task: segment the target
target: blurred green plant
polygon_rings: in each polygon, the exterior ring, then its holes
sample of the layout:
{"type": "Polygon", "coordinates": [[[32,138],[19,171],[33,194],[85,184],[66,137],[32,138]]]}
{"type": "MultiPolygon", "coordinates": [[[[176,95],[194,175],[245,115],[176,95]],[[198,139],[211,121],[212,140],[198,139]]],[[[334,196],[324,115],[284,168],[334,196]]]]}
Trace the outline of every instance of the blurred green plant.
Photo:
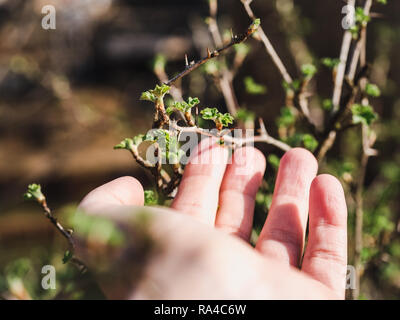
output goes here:
{"type": "MultiPolygon", "coordinates": [[[[360,205],[357,201],[357,192],[365,197],[363,213],[363,243],[360,254],[363,269],[376,268],[382,281],[399,284],[400,244],[395,235],[399,225],[393,210],[396,206],[396,196],[399,189],[400,172],[397,159],[387,162],[379,170],[381,178],[366,182],[359,178],[367,165],[374,143],[371,138],[376,131],[394,141],[399,119],[392,119],[391,125],[376,122],[378,116],[369,98],[381,97],[381,90],[376,84],[369,82],[366,66],[356,60],[356,71],[354,79],[349,79],[346,71],[342,85],[344,89],[339,110],[335,110],[333,99],[315,93],[319,86],[308,86],[311,81],[319,81],[318,69],[320,64],[332,70],[332,81],[336,80],[340,67],[340,58],[321,58],[318,64],[298,64],[299,79],[291,78],[275,50],[271,50],[269,41],[258,20],[252,17],[253,22],[244,35],[232,36],[231,32],[226,32],[223,38],[230,42],[215,50],[207,50],[207,57],[196,62],[187,63],[183,72],[176,74],[171,80],[165,79],[153,89],[142,93],[141,100],[153,102],[155,109],[153,128],[156,134],[147,134],[125,139],[113,148],[129,150],[137,162],[151,171],[155,178],[156,190],[146,190],[144,194],[146,205],[164,204],[178,186],[184,169],[179,163],[180,155],[179,134],[185,130],[203,135],[204,120],[211,120],[215,124],[220,140],[235,118],[242,128],[253,127],[257,115],[249,109],[240,108],[230,113],[225,113],[215,108],[202,108],[199,118],[195,119],[200,98],[177,99],[172,90],[182,90],[181,84],[175,82],[201,66],[204,73],[212,76],[214,89],[221,86],[223,75],[231,60],[221,60],[221,53],[232,46],[235,54],[232,60],[232,73],[227,72],[231,84],[238,68],[250,51],[250,46],[242,42],[252,34],[256,40],[263,41],[272,60],[282,75],[285,100],[276,121],[280,141],[291,147],[303,146],[315,154],[319,161],[321,170],[327,170],[340,178],[348,195],[350,216],[349,231],[354,246],[356,213],[360,205]],[[165,169],[160,163],[152,163],[140,156],[139,145],[152,145],[162,158],[172,158],[172,168],[165,169]],[[311,97],[314,93],[320,103],[318,112],[322,115],[318,127],[312,120],[313,102],[311,97]],[[339,144],[344,144],[344,153],[338,156],[336,148],[330,151],[338,136],[339,144]],[[184,115],[185,128],[177,125],[180,113],[184,115]],[[385,133],[389,127],[394,129],[385,133]],[[197,110],[194,116],[192,108],[197,110]],[[161,196],[160,191],[168,196],[161,196]]],[[[91,234],[99,241],[119,245],[123,244],[123,237],[109,222],[87,220],[78,216],[79,232],[87,236],[91,234]],[[97,232],[102,234],[96,238],[97,232]]],[[[254,244],[271,203],[275,178],[267,175],[256,197],[256,209],[252,239],[254,244]]],[[[351,28],[353,51],[346,61],[357,55],[357,47],[362,48],[362,36],[371,18],[364,8],[356,7],[356,24],[351,28]]],[[[257,95],[267,93],[267,87],[256,82],[250,75],[239,82],[247,93],[257,95]]],[[[10,279],[20,279],[27,275],[23,273],[30,261],[20,260],[6,270],[12,275],[10,279]]],[[[45,199],[38,184],[29,186],[25,197],[42,203],[45,199]]],[[[154,61],[155,72],[164,72],[167,61],[164,55],[157,55],[154,61]]],[[[280,154],[268,154],[267,160],[275,174],[279,167],[280,154]]],[[[0,293],[10,286],[9,276],[0,277],[0,293]]],[[[21,59],[13,62],[14,70],[20,70],[25,64],[21,59]]],[[[64,261],[72,259],[72,251],[66,250],[64,261]]],[[[10,283],[16,288],[20,287],[21,279],[10,283]]],[[[236,96],[232,94],[223,98],[235,100],[236,96]]],[[[354,252],[350,249],[350,259],[354,261],[354,252]]],[[[28,289],[29,295],[35,297],[33,290],[28,289]]],[[[377,3],[386,4],[386,0],[376,0],[377,3]]],[[[362,291],[358,298],[366,298],[362,291]]],[[[379,148],[384,143],[378,140],[379,148]]],[[[382,87],[382,91],[386,93],[387,88],[382,87]]],[[[264,139],[267,144],[272,140],[264,139]]]]}
{"type": "Polygon", "coordinates": [[[256,95],[265,94],[267,91],[267,89],[265,85],[263,85],[256,83],[254,79],[250,76],[248,76],[243,79],[244,83],[246,92],[252,95],[256,95]]]}

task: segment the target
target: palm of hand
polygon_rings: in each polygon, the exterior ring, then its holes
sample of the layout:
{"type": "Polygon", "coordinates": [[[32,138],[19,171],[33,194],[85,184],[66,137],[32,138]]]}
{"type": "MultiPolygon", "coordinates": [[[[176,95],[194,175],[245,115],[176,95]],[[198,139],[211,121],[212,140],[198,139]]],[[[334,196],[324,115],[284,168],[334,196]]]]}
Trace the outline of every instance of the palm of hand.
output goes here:
{"type": "MultiPolygon", "coordinates": [[[[151,229],[155,239],[163,243],[165,250],[147,263],[144,275],[136,286],[119,293],[105,287],[111,297],[126,298],[173,298],[177,299],[196,298],[244,298],[343,298],[347,263],[347,211],[342,187],[336,178],[328,175],[316,175],[318,166],[314,157],[306,150],[297,148],[287,152],[281,160],[270,212],[254,249],[248,243],[252,227],[255,197],[265,170],[265,157],[256,149],[247,147],[236,150],[229,165],[227,149],[207,140],[202,141],[187,166],[176,197],[172,204],[172,210],[150,209],[155,218],[151,229]],[[305,232],[308,218],[309,222],[309,233],[308,242],[301,266],[300,261],[303,255],[305,232]]],[[[137,212],[143,205],[143,188],[136,179],[125,177],[115,180],[92,191],[80,204],[80,208],[94,215],[105,207],[112,207],[110,217],[118,215],[132,214],[132,205],[137,212]]]]}

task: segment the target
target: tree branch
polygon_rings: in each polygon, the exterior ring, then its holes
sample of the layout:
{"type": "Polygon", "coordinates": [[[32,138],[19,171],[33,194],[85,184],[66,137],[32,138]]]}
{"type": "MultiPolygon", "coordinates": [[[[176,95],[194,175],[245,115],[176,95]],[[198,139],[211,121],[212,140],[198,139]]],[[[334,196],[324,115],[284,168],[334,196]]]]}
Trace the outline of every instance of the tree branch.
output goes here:
{"type": "Polygon", "coordinates": [[[186,59],[186,66],[184,70],[166,82],[165,83],[166,85],[170,85],[179,79],[185,76],[191,72],[195,70],[208,61],[213,58],[217,57],[226,50],[230,48],[235,45],[245,41],[256,31],[259,26],[259,20],[256,19],[248,28],[246,32],[238,35],[234,35],[229,43],[211,52],[208,48],[207,51],[207,56],[203,58],[196,62],[193,61],[189,63],[186,59]]]}
{"type": "MultiPolygon", "coordinates": [[[[336,74],[334,87],[332,99],[333,107],[332,111],[335,112],[338,110],[341,96],[344,77],[351,43],[352,39],[352,35],[349,29],[344,32],[340,54],[340,62],[337,68],[337,72],[336,74]]],[[[348,6],[352,6],[354,8],[355,4],[355,0],[348,0],[348,6]]]]}
{"type": "MultiPolygon", "coordinates": [[[[350,82],[354,79],[358,63],[360,60],[360,65],[365,65],[365,55],[362,57],[360,57],[362,52],[366,51],[362,49],[365,45],[366,37],[366,26],[362,26],[362,28],[360,32],[360,36],[357,42],[355,50],[354,50],[347,77],[350,82]]],[[[366,0],[364,8],[364,14],[369,15],[372,4],[372,0],[366,0]]]]}
{"type": "Polygon", "coordinates": [[[247,138],[237,138],[226,135],[230,131],[228,130],[222,131],[217,133],[213,133],[208,130],[203,129],[196,126],[192,127],[183,127],[176,124],[176,122],[171,122],[171,127],[176,130],[180,133],[185,132],[191,132],[199,134],[222,139],[226,142],[230,144],[234,147],[240,147],[249,143],[258,142],[263,142],[274,146],[284,151],[287,151],[291,149],[291,147],[285,143],[281,141],[276,139],[269,135],[265,127],[263,120],[260,117],[259,121],[260,127],[260,135],[247,138]]]}
{"type": "MultiPolygon", "coordinates": [[[[333,100],[334,112],[332,117],[320,140],[320,143],[315,152],[319,161],[321,161],[325,156],[327,151],[332,147],[337,135],[338,130],[342,130],[341,121],[353,103],[358,93],[360,84],[366,76],[368,68],[365,58],[365,53],[362,53],[365,47],[366,41],[367,26],[363,26],[360,32],[360,38],[356,47],[351,64],[349,74],[347,81],[351,88],[351,92],[346,97],[341,97],[342,93],[342,88],[344,80],[344,75],[346,63],[342,64],[343,60],[347,62],[347,57],[349,53],[347,46],[350,46],[351,40],[346,35],[347,32],[351,35],[350,31],[345,32],[342,45],[341,56],[337,74],[335,79],[334,98],[338,99],[335,95],[339,94],[339,102],[335,108],[335,103],[333,100]],[[353,72],[357,68],[358,60],[362,58],[362,60],[360,64],[361,68],[357,76],[354,77],[353,72]],[[338,83],[338,79],[342,79],[339,85],[338,83]],[[342,69],[339,75],[339,69],[342,68],[342,69]],[[343,56],[346,51],[346,57],[343,56]]],[[[368,15],[372,4],[372,0],[366,0],[364,6],[364,14],[368,15]]],[[[354,0],[349,0],[349,4],[354,4],[354,0]]]]}
{"type": "MultiPolygon", "coordinates": [[[[268,54],[281,74],[284,81],[291,87],[292,87],[293,80],[279,56],[275,50],[269,39],[261,26],[256,30],[259,36],[265,47],[268,54]]],[[[291,98],[294,106],[299,110],[301,114],[306,120],[306,125],[313,135],[318,135],[317,130],[310,116],[308,105],[306,98],[305,90],[308,82],[302,84],[301,90],[294,90],[294,94],[291,98]]],[[[248,15],[251,19],[255,19],[255,15],[251,7],[252,0],[241,0],[242,3],[248,15]]]]}
{"type": "Polygon", "coordinates": [[[27,191],[24,195],[24,198],[28,200],[31,199],[36,201],[42,208],[45,216],[55,227],[62,236],[66,239],[68,243],[69,249],[66,253],[63,260],[64,263],[70,261],[77,266],[81,273],[88,271],[86,265],[79,259],[74,256],[75,249],[75,245],[73,237],[72,238],[73,231],[69,229],[65,229],[57,219],[52,213],[51,209],[48,207],[45,195],[41,192],[41,186],[36,184],[30,184],[27,191]]]}
{"type": "Polygon", "coordinates": [[[364,213],[363,208],[363,196],[364,184],[366,172],[368,161],[370,156],[376,155],[375,150],[371,149],[375,141],[376,137],[373,133],[372,138],[368,133],[368,128],[366,125],[362,125],[362,140],[363,148],[360,165],[360,170],[356,184],[355,198],[356,206],[355,233],[354,261],[354,265],[356,272],[356,288],[352,291],[353,299],[358,299],[360,292],[360,280],[362,272],[362,267],[361,254],[363,247],[363,217],[364,213]]]}
{"type": "MultiPolygon", "coordinates": [[[[225,64],[227,59],[224,59],[224,63],[222,67],[220,72],[221,74],[218,80],[219,82],[220,88],[225,100],[228,111],[230,114],[235,115],[239,109],[239,105],[234,91],[232,83],[233,77],[233,72],[229,71],[225,64]]],[[[215,47],[222,47],[223,45],[221,34],[220,34],[217,22],[218,0],[209,0],[209,6],[210,16],[208,21],[209,25],[209,30],[213,40],[215,47]]]]}
{"type": "MultiPolygon", "coordinates": [[[[265,47],[267,52],[271,58],[277,68],[281,74],[285,82],[291,85],[293,81],[282,61],[276,52],[273,46],[266,35],[262,27],[259,27],[257,31],[258,31],[259,36],[265,47]]],[[[252,1],[253,0],[241,0],[242,3],[248,15],[252,20],[256,19],[256,18],[252,10],[250,5],[252,1]]]]}

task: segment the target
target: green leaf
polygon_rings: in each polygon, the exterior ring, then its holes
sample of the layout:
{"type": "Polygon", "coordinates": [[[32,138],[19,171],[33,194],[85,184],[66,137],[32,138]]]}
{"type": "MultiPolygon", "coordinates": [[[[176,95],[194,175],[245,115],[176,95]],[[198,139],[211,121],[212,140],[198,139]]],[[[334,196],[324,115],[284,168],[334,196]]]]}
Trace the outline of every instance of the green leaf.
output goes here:
{"type": "Polygon", "coordinates": [[[162,98],[165,94],[169,92],[170,88],[168,85],[162,84],[161,86],[157,85],[156,85],[155,89],[151,90],[157,97],[161,97],[162,98]]]}
{"type": "Polygon", "coordinates": [[[361,259],[364,263],[369,261],[380,252],[379,251],[377,248],[371,248],[363,247],[361,253],[361,259]]]}
{"type": "Polygon", "coordinates": [[[140,99],[140,100],[144,100],[154,102],[156,101],[156,96],[152,93],[149,91],[144,91],[146,92],[142,92],[140,99]]]}
{"type": "Polygon", "coordinates": [[[63,264],[65,264],[69,261],[70,261],[73,256],[72,252],[70,250],[66,250],[68,251],[65,251],[64,256],[62,260],[63,264]]]}
{"type": "Polygon", "coordinates": [[[255,113],[249,110],[242,108],[241,108],[237,110],[236,115],[235,115],[237,119],[242,121],[244,122],[248,122],[246,121],[252,122],[254,121],[256,117],[255,113]]]}
{"type": "Polygon", "coordinates": [[[220,115],[218,120],[221,122],[224,127],[226,127],[230,125],[228,124],[232,124],[234,119],[229,113],[225,113],[220,115]]]}
{"type": "Polygon", "coordinates": [[[169,115],[171,115],[175,110],[176,109],[174,105],[170,105],[172,106],[168,106],[166,109],[166,113],[169,115]]]}
{"type": "Polygon", "coordinates": [[[381,94],[381,92],[378,86],[374,84],[370,83],[369,82],[366,86],[365,91],[369,96],[375,97],[379,97],[381,94]]]}
{"type": "Polygon", "coordinates": [[[153,130],[149,132],[151,133],[148,133],[144,136],[143,141],[154,142],[158,140],[156,138],[155,135],[153,135],[153,131],[153,130]]]}
{"type": "Polygon", "coordinates": [[[297,79],[295,79],[294,81],[293,79],[292,85],[293,89],[297,91],[298,90],[299,90],[301,84],[301,80],[297,79]]]}
{"type": "Polygon", "coordinates": [[[332,69],[338,66],[340,62],[340,59],[336,58],[332,58],[326,57],[321,59],[321,63],[325,66],[332,69]]]}
{"type": "Polygon", "coordinates": [[[186,112],[190,112],[191,108],[192,108],[200,103],[200,101],[197,97],[191,98],[193,97],[189,97],[187,102],[184,101],[180,102],[174,102],[172,106],[168,107],[166,110],[167,114],[171,114],[173,111],[177,110],[185,113],[186,112]]]}
{"type": "Polygon", "coordinates": [[[369,22],[371,18],[367,15],[364,13],[364,9],[361,7],[357,7],[355,11],[355,18],[356,22],[360,23],[362,26],[366,26],[368,22],[369,22]]]}
{"type": "Polygon", "coordinates": [[[257,19],[254,19],[252,23],[249,27],[248,30],[249,30],[251,34],[252,33],[256,31],[260,25],[261,21],[259,18],[255,18],[257,19]]]}
{"type": "Polygon", "coordinates": [[[216,108],[211,108],[207,107],[201,111],[202,118],[205,120],[216,120],[219,113],[218,109],[216,108]]]}
{"type": "Polygon", "coordinates": [[[188,109],[189,109],[189,107],[187,103],[185,102],[175,102],[173,105],[174,109],[177,110],[184,112],[188,109]]]}
{"type": "Polygon", "coordinates": [[[261,22],[260,19],[261,18],[257,18],[253,21],[253,25],[257,27],[259,26],[261,22]]]}
{"type": "Polygon", "coordinates": [[[333,106],[333,103],[331,99],[324,99],[322,102],[322,107],[323,109],[328,111],[332,110],[333,106]]]}
{"type": "Polygon", "coordinates": [[[157,194],[152,190],[145,190],[144,193],[144,203],[146,206],[155,205],[158,203],[157,198],[157,194]]]}
{"type": "Polygon", "coordinates": [[[385,5],[387,4],[387,0],[377,0],[378,3],[385,5]]]}
{"type": "Polygon", "coordinates": [[[161,54],[157,54],[154,60],[154,69],[159,70],[164,70],[165,68],[166,62],[166,58],[165,56],[161,54]]]}
{"type": "Polygon", "coordinates": [[[389,251],[392,256],[395,257],[400,257],[400,242],[396,241],[398,242],[392,242],[390,245],[389,251]]]}
{"type": "Polygon", "coordinates": [[[141,145],[139,144],[142,143],[145,137],[143,134],[142,134],[135,136],[132,140],[134,145],[137,146],[141,145]]]}
{"type": "Polygon", "coordinates": [[[250,50],[250,47],[246,44],[242,42],[243,43],[236,44],[234,47],[235,50],[237,55],[241,56],[242,57],[246,57],[250,50]]]}
{"type": "Polygon", "coordinates": [[[41,202],[45,200],[45,196],[43,194],[41,190],[41,186],[38,184],[33,183],[33,184],[28,185],[28,187],[26,192],[24,195],[24,199],[27,200],[35,200],[39,202],[41,202]]]}
{"type": "Polygon", "coordinates": [[[134,141],[133,140],[129,138],[126,138],[123,140],[118,144],[114,146],[114,149],[121,149],[132,150],[134,145],[134,141]]]}
{"type": "Polygon", "coordinates": [[[303,134],[301,133],[296,132],[285,139],[285,142],[291,146],[292,147],[299,147],[304,145],[303,142],[303,134]]]}
{"type": "Polygon", "coordinates": [[[295,120],[295,115],[294,115],[289,107],[284,107],[280,109],[281,113],[281,116],[277,118],[277,123],[279,127],[287,127],[294,124],[295,120]]]}
{"type": "Polygon", "coordinates": [[[291,84],[290,84],[285,81],[282,82],[282,86],[286,92],[287,93],[294,90],[297,91],[300,87],[302,81],[298,79],[294,79],[296,80],[293,80],[291,84]]]}
{"type": "Polygon", "coordinates": [[[353,115],[352,119],[354,124],[362,123],[366,125],[369,125],[375,121],[378,117],[378,116],[374,111],[372,107],[373,106],[368,105],[354,104],[351,109],[353,115]]]}
{"type": "Polygon", "coordinates": [[[205,120],[211,120],[215,122],[216,124],[220,124],[225,127],[226,126],[233,123],[234,118],[228,113],[223,114],[219,112],[217,108],[206,108],[201,111],[202,118],[205,120]]]}
{"type": "Polygon", "coordinates": [[[267,159],[268,161],[275,170],[278,170],[280,162],[280,158],[274,154],[270,154],[267,159]]]}
{"type": "Polygon", "coordinates": [[[269,210],[270,207],[272,202],[272,195],[270,194],[266,194],[265,191],[261,190],[259,190],[256,195],[256,205],[262,207],[262,210],[265,211],[269,210]]]}
{"type": "Polygon", "coordinates": [[[353,39],[357,39],[358,37],[359,31],[360,29],[358,25],[356,24],[352,26],[351,26],[349,30],[353,37],[353,39]]]}
{"type": "Polygon", "coordinates": [[[212,60],[210,60],[206,63],[205,63],[203,68],[204,72],[210,75],[214,75],[217,74],[220,68],[220,65],[218,61],[214,59],[212,60]]]}
{"type": "Polygon", "coordinates": [[[246,92],[250,94],[255,95],[265,94],[267,91],[267,89],[265,85],[260,84],[256,83],[254,79],[250,76],[248,76],[244,78],[244,83],[246,91],[246,92]]]}
{"type": "Polygon", "coordinates": [[[291,89],[289,83],[285,81],[282,81],[282,86],[285,91],[287,91],[291,89]]]}
{"type": "Polygon", "coordinates": [[[317,148],[318,144],[318,142],[312,135],[308,134],[304,134],[302,137],[303,143],[305,147],[306,148],[312,152],[317,148]]]}
{"type": "Polygon", "coordinates": [[[340,161],[335,162],[334,164],[337,174],[337,175],[341,177],[346,175],[347,174],[351,174],[354,170],[354,165],[352,162],[340,160],[340,161]]]}
{"type": "Polygon", "coordinates": [[[301,71],[304,77],[308,78],[308,79],[313,77],[317,71],[317,69],[315,65],[311,64],[303,64],[301,67],[301,71]]]}
{"type": "Polygon", "coordinates": [[[166,93],[168,93],[170,89],[170,87],[164,84],[160,85],[156,85],[156,87],[154,89],[146,91],[141,94],[140,100],[145,100],[149,101],[154,102],[158,99],[162,99],[166,93]]]}
{"type": "Polygon", "coordinates": [[[34,269],[33,268],[31,260],[27,258],[19,258],[15,260],[13,260],[10,262],[5,266],[4,270],[2,270],[8,279],[22,278],[26,276],[30,270],[34,269]]]}
{"type": "Polygon", "coordinates": [[[193,97],[189,97],[187,103],[188,104],[190,108],[192,108],[200,103],[200,101],[197,97],[191,98],[193,97]]]}

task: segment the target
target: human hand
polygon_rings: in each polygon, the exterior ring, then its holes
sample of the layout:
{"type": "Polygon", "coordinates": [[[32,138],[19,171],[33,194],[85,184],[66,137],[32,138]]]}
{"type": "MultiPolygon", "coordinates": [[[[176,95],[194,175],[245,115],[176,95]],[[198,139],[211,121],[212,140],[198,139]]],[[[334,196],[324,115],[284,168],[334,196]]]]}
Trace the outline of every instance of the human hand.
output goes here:
{"type": "MultiPolygon", "coordinates": [[[[105,216],[115,221],[129,234],[143,234],[140,225],[130,226],[128,232],[123,226],[129,223],[132,216],[145,214],[151,217],[146,227],[147,243],[150,236],[156,248],[151,254],[139,250],[133,255],[129,249],[113,258],[115,270],[99,280],[106,294],[109,298],[172,299],[251,299],[255,298],[272,299],[323,299],[344,297],[347,259],[347,210],[342,188],[337,179],[329,175],[316,176],[318,164],[311,153],[304,149],[296,148],[287,152],[281,160],[271,207],[266,221],[255,248],[248,244],[251,232],[256,193],[262,180],[266,164],[264,156],[256,149],[247,147],[236,150],[229,165],[227,149],[207,140],[202,141],[186,167],[179,189],[170,209],[143,207],[143,188],[136,179],[129,177],[118,178],[90,192],[81,203],[79,208],[89,214],[105,216]],[[302,261],[305,233],[308,217],[309,221],[309,233],[307,246],[302,261]],[[213,161],[198,161],[210,157],[213,161]],[[119,272],[124,268],[129,268],[128,272],[119,272]]],[[[140,237],[136,237],[126,245],[137,248],[140,237]]],[[[85,254],[89,266],[94,264],[90,252],[85,254]]]]}

